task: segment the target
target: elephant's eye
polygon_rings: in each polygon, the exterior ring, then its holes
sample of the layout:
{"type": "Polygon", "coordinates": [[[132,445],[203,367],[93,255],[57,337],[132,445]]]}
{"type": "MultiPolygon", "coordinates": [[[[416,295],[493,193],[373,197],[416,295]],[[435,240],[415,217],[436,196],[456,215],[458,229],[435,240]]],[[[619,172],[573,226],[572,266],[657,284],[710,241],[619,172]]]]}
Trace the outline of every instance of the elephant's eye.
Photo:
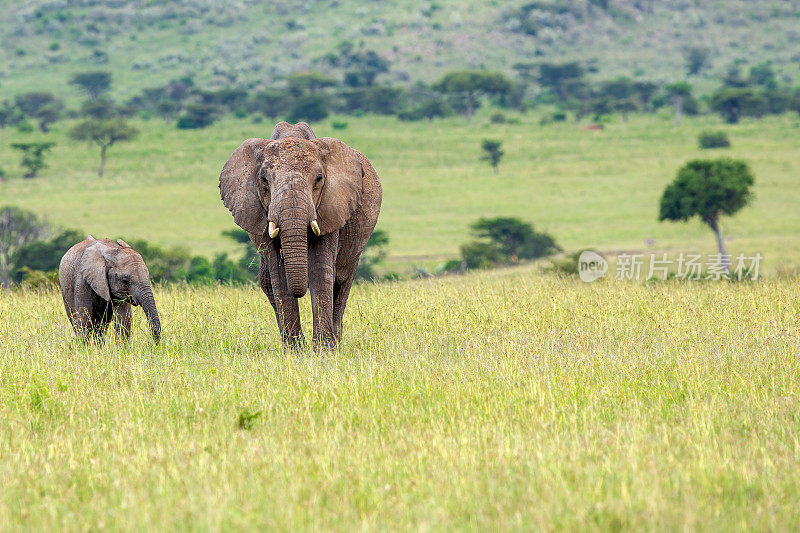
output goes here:
{"type": "Polygon", "coordinates": [[[317,185],[321,183],[323,179],[323,175],[322,174],[318,174],[315,180],[315,184],[317,184],[317,185]]]}

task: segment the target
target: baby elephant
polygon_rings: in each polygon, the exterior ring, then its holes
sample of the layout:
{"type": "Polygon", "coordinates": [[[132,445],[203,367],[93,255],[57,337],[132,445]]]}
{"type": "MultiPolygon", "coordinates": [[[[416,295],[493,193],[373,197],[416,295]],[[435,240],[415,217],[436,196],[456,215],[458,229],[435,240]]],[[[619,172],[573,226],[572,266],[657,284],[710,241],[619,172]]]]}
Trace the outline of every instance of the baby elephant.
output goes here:
{"type": "Polygon", "coordinates": [[[141,256],[122,240],[96,239],[90,235],[86,239],[70,248],[62,258],[59,269],[59,281],[66,311],[77,335],[84,339],[91,337],[100,339],[113,315],[116,333],[126,340],[131,332],[131,305],[141,305],[147,317],[154,340],[159,341],[161,327],[149,278],[149,272],[141,256]]]}

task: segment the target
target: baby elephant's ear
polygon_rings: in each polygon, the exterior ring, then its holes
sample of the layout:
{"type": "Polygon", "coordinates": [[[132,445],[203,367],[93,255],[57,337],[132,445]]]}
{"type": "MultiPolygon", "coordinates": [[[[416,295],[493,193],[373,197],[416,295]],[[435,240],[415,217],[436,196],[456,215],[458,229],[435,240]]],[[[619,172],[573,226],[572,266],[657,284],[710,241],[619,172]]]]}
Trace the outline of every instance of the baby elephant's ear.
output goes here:
{"type": "Polygon", "coordinates": [[[240,147],[236,149],[225,164],[221,173],[219,184],[221,196],[224,204],[231,212],[237,225],[252,234],[260,235],[264,233],[267,223],[267,214],[260,201],[257,192],[257,175],[263,156],[266,147],[270,141],[263,139],[253,138],[245,141],[240,147]]]}
{"type": "Polygon", "coordinates": [[[342,227],[351,217],[360,203],[363,184],[363,168],[356,151],[337,139],[326,137],[312,141],[318,146],[322,155],[325,174],[325,180],[321,198],[317,207],[317,220],[322,234],[330,233],[342,227]]]}
{"type": "Polygon", "coordinates": [[[107,264],[104,252],[107,247],[102,242],[96,241],[95,243],[87,247],[84,252],[80,268],[80,273],[83,279],[89,284],[92,289],[106,301],[111,301],[110,289],[108,284],[107,275],[107,264]]]}

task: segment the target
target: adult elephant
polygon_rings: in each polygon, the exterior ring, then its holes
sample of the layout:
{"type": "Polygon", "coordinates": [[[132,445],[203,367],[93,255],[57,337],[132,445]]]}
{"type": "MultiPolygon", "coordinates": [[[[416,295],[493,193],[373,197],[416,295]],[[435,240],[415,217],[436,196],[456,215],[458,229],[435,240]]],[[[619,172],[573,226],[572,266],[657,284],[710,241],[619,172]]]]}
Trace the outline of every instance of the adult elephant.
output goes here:
{"type": "Polygon", "coordinates": [[[382,187],[377,174],[367,158],[338,139],[286,136],[292,125],[277,125],[272,139],[249,138],[230,156],[221,173],[219,186],[224,204],[232,212],[235,223],[248,232],[261,254],[259,282],[274,309],[283,342],[295,347],[304,343],[297,300],[310,288],[312,301],[314,345],[331,347],[341,340],[343,315],[360,256],[377,222],[382,198],[382,187]]]}

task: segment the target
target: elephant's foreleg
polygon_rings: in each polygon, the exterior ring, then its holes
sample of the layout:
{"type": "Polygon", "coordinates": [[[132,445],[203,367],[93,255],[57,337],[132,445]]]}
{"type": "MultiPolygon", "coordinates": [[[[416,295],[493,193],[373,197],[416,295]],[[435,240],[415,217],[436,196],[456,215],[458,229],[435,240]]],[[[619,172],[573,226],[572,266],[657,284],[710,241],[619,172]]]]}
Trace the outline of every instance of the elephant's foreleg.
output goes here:
{"type": "Polygon", "coordinates": [[[258,277],[260,287],[267,297],[274,310],[276,306],[272,283],[270,276],[267,252],[263,251],[260,255],[260,261],[258,277]]]}
{"type": "Polygon", "coordinates": [[[313,322],[313,340],[315,347],[333,347],[337,341],[335,333],[333,314],[335,267],[335,262],[338,249],[338,230],[313,240],[309,243],[308,256],[309,282],[312,302],[313,322]]]}
{"type": "Polygon", "coordinates": [[[290,295],[283,263],[279,250],[273,242],[267,245],[266,254],[270,281],[272,286],[273,299],[271,302],[274,308],[277,322],[284,344],[294,347],[301,347],[304,343],[301,325],[298,300],[290,295]]]}
{"type": "Polygon", "coordinates": [[[132,307],[130,303],[123,303],[117,307],[114,313],[114,326],[117,338],[124,341],[128,340],[131,332],[132,314],[132,307]]]}
{"type": "Polygon", "coordinates": [[[109,323],[112,321],[114,312],[114,307],[111,302],[107,302],[97,297],[95,297],[94,307],[92,315],[92,332],[94,337],[97,342],[101,342],[102,338],[106,331],[109,323]]]}

